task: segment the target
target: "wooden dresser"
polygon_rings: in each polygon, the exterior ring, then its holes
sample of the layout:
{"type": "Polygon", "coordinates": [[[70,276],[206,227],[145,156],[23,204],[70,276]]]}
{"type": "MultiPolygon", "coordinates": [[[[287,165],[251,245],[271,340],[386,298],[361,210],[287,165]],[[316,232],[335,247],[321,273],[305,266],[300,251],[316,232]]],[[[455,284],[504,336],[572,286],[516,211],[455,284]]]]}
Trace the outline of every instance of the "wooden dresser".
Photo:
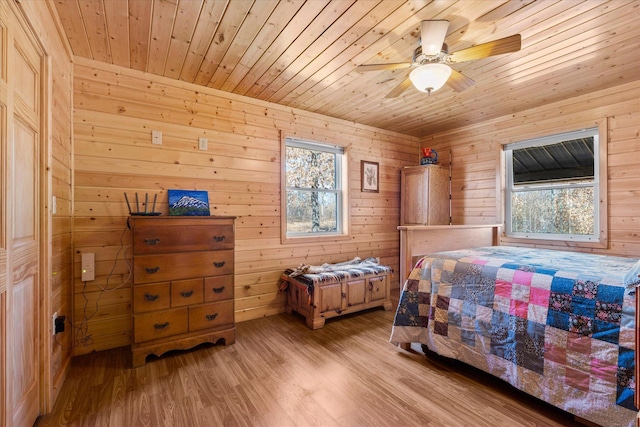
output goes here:
{"type": "Polygon", "coordinates": [[[134,367],[143,366],[147,355],[152,354],[159,356],[170,350],[188,349],[205,342],[217,343],[221,339],[227,345],[235,343],[234,296],[234,217],[131,217],[129,221],[133,238],[133,316],[132,363],[134,367]]]}

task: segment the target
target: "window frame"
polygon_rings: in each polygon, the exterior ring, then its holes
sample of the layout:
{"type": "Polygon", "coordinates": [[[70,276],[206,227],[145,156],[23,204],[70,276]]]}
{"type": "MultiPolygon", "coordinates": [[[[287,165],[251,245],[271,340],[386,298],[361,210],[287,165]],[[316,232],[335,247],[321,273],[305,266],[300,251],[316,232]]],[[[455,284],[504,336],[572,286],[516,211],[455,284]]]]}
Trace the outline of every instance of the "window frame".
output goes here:
{"type": "Polygon", "coordinates": [[[287,136],[283,131],[281,134],[281,243],[297,243],[316,242],[320,240],[343,240],[349,238],[349,186],[348,151],[347,147],[328,142],[321,142],[308,138],[297,136],[287,136]],[[287,233],[287,195],[288,189],[286,183],[286,150],[288,146],[303,148],[319,149],[339,155],[336,166],[336,190],[321,191],[337,194],[337,232],[300,233],[287,233]]]}
{"type": "Polygon", "coordinates": [[[595,124],[591,123],[587,126],[583,126],[580,130],[562,131],[504,144],[500,154],[502,165],[504,185],[502,189],[504,200],[502,204],[504,229],[501,241],[505,244],[529,244],[555,246],[561,246],[567,248],[608,248],[607,181],[607,120],[603,119],[595,124]],[[595,234],[582,236],[576,235],[532,233],[511,233],[511,214],[510,207],[513,176],[510,163],[512,159],[507,153],[507,151],[520,148],[550,144],[583,136],[588,133],[595,135],[594,142],[594,207],[595,234]]]}

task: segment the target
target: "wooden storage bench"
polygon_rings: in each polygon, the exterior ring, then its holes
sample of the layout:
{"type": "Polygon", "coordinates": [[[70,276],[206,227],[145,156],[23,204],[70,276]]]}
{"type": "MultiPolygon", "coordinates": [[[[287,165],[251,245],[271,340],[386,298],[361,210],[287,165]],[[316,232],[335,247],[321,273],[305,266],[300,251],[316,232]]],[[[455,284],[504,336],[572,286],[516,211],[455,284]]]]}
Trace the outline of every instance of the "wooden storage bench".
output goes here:
{"type": "Polygon", "coordinates": [[[289,275],[295,270],[287,269],[282,276],[282,289],[287,292],[286,313],[290,314],[295,311],[304,316],[308,327],[315,330],[323,327],[326,319],[380,306],[387,310],[392,308],[390,297],[390,276],[392,272],[391,267],[380,265],[361,267],[357,265],[350,265],[344,269],[313,274],[303,274],[293,277],[289,275]]]}

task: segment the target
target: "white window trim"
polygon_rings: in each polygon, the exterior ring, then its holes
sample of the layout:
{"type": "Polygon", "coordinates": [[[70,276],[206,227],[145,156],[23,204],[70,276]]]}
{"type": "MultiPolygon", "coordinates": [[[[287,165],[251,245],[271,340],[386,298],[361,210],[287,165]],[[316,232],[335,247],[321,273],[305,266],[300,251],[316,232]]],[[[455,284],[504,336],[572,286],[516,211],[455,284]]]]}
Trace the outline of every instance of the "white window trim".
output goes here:
{"type": "Polygon", "coordinates": [[[321,240],[343,240],[349,238],[349,191],[348,148],[336,144],[317,142],[311,139],[306,139],[286,136],[285,132],[281,132],[281,243],[289,243],[293,242],[298,243],[309,242],[321,240]],[[311,234],[307,233],[287,233],[287,208],[286,163],[286,146],[292,146],[302,148],[315,148],[334,153],[341,154],[341,163],[338,168],[336,179],[340,189],[322,191],[334,192],[338,194],[338,212],[337,225],[338,231],[334,232],[320,232],[311,234]]]}
{"type": "Polygon", "coordinates": [[[500,244],[521,244],[543,246],[559,246],[563,248],[608,248],[608,214],[607,175],[607,156],[608,132],[607,119],[603,118],[595,123],[591,122],[589,127],[583,126],[581,131],[559,132],[551,136],[543,136],[512,143],[504,144],[500,154],[503,173],[504,187],[502,187],[503,199],[502,207],[504,216],[504,231],[500,240],[500,244]],[[527,146],[536,145],[541,141],[549,141],[557,137],[556,142],[579,135],[579,132],[587,132],[597,129],[597,150],[594,146],[594,174],[594,180],[598,182],[594,187],[594,209],[596,209],[596,235],[586,239],[582,239],[578,236],[517,233],[511,233],[510,195],[509,191],[511,176],[508,163],[512,160],[505,155],[505,150],[516,148],[523,148],[527,146]]]}

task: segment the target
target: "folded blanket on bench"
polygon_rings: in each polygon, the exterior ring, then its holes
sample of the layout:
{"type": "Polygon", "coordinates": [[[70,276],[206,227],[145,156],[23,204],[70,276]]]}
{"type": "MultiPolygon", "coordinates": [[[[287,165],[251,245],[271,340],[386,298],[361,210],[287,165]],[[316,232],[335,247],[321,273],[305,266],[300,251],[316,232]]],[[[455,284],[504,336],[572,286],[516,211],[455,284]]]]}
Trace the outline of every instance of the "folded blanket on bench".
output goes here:
{"type": "Polygon", "coordinates": [[[340,263],[332,264],[323,264],[319,266],[305,265],[302,264],[295,269],[289,269],[285,270],[284,275],[294,279],[300,283],[306,285],[308,294],[313,294],[313,289],[315,284],[326,283],[336,283],[348,279],[361,277],[372,274],[377,275],[391,272],[391,267],[380,265],[375,258],[366,258],[364,261],[357,257],[352,260],[340,263]]]}
{"type": "Polygon", "coordinates": [[[301,264],[296,268],[292,270],[288,275],[290,277],[294,277],[306,274],[315,274],[338,271],[348,269],[354,266],[364,267],[371,266],[375,266],[379,265],[377,260],[374,258],[366,258],[364,261],[357,257],[352,260],[333,264],[325,263],[318,266],[301,264]]]}

